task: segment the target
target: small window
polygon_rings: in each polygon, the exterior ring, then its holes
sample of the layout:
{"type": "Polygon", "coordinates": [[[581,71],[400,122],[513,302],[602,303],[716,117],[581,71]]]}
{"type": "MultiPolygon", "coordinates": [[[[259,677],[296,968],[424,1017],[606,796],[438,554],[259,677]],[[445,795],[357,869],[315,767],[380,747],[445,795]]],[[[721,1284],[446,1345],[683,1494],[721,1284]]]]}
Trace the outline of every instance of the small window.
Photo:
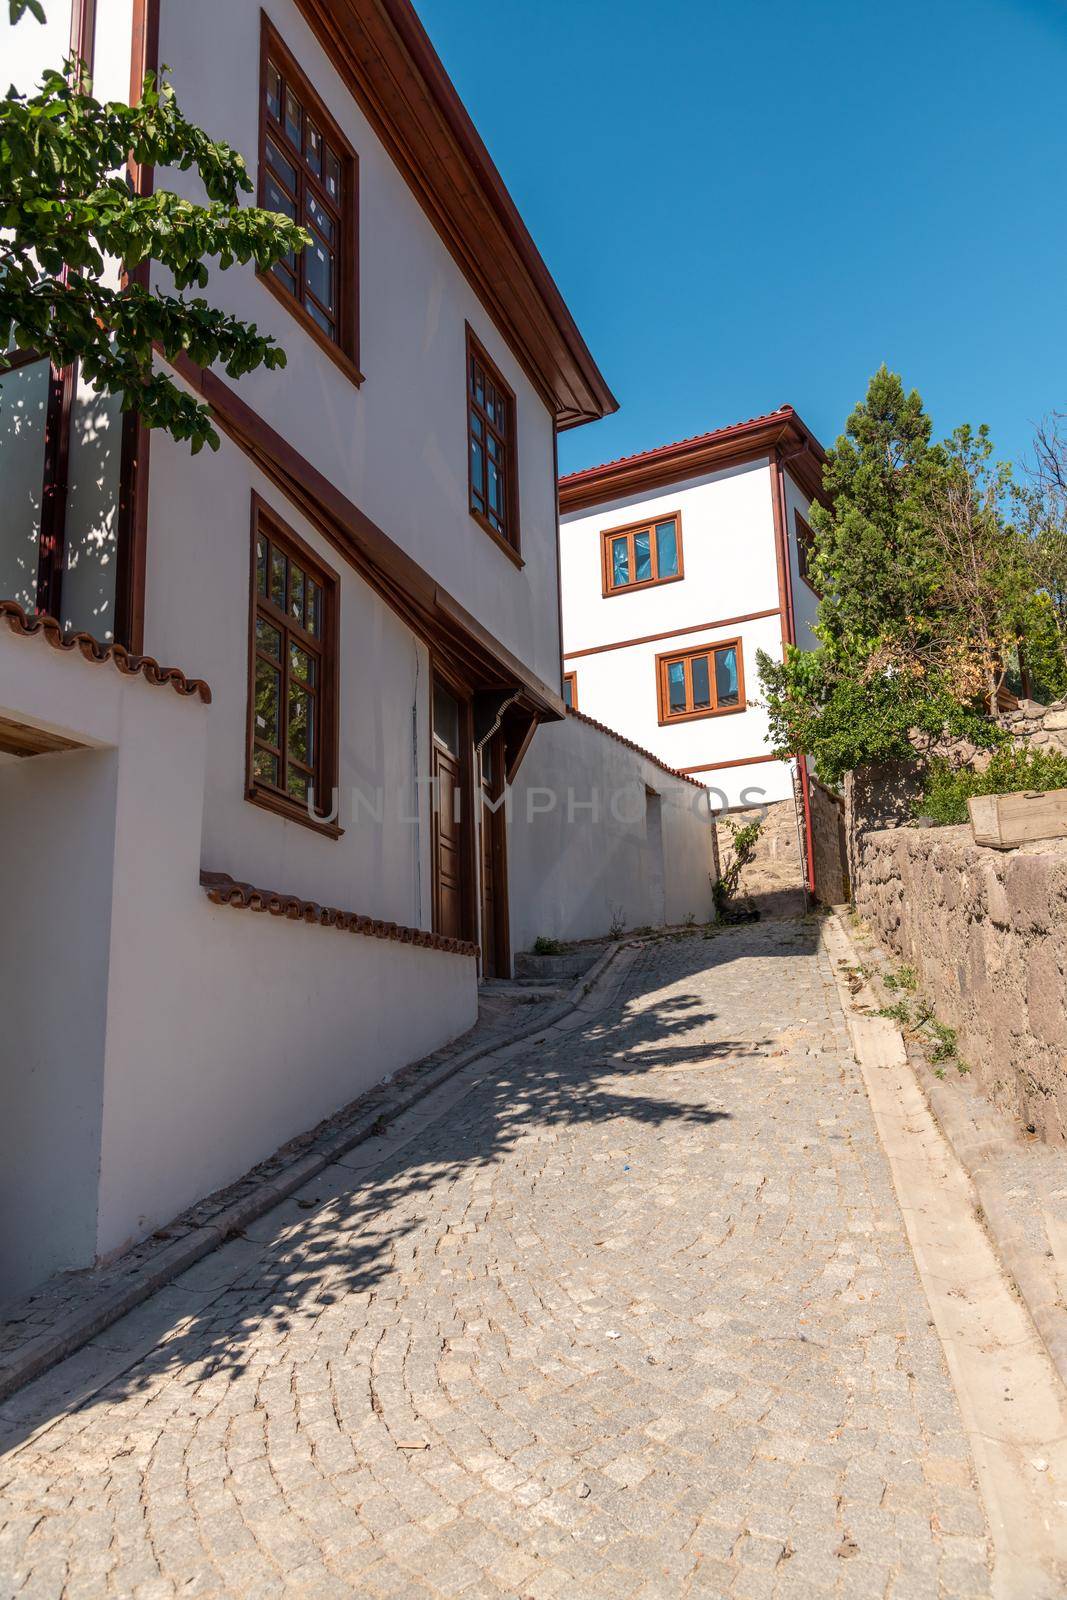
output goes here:
{"type": "Polygon", "coordinates": [[[510,554],[517,559],[519,544],[515,397],[468,327],[467,332],[467,395],[469,503],[471,515],[510,554]]]}
{"type": "Polygon", "coordinates": [[[563,674],[563,699],[568,709],[574,710],[578,709],[577,679],[575,671],[563,674]]]}
{"type": "Polygon", "coordinates": [[[357,164],[355,155],[272,28],[264,22],[262,56],[262,80],[259,177],[259,205],[297,220],[311,235],[312,241],[299,255],[291,254],[276,264],[263,278],[283,298],[321,345],[359,382],[356,316],[357,164]]]}
{"type": "Polygon", "coordinates": [[[797,512],[795,518],[798,569],[801,579],[816,593],[811,574],[811,564],[814,551],[814,533],[805,519],[797,512]]]}
{"type": "Polygon", "coordinates": [[[745,709],[745,700],[741,642],[734,640],[717,645],[668,653],[657,657],[659,724],[703,717],[745,709]]]}
{"type": "Polygon", "coordinates": [[[337,580],[304,543],[257,500],[254,519],[250,659],[250,732],[248,796],[306,822],[321,825],[311,811],[329,813],[337,769],[336,692],[337,580]]]}
{"type": "Polygon", "coordinates": [[[678,579],[683,577],[680,514],[676,513],[656,520],[604,531],[602,539],[603,593],[607,596],[678,579]]]}

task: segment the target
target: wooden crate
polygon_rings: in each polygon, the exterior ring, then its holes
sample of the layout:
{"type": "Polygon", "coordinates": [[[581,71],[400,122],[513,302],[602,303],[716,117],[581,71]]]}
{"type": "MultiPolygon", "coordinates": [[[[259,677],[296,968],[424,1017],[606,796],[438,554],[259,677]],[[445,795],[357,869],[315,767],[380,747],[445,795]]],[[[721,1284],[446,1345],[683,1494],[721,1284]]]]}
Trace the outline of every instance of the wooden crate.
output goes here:
{"type": "Polygon", "coordinates": [[[1067,789],[1043,792],[1023,792],[970,797],[968,804],[972,829],[976,844],[1002,849],[1010,849],[1025,843],[1067,836],[1067,789]]]}

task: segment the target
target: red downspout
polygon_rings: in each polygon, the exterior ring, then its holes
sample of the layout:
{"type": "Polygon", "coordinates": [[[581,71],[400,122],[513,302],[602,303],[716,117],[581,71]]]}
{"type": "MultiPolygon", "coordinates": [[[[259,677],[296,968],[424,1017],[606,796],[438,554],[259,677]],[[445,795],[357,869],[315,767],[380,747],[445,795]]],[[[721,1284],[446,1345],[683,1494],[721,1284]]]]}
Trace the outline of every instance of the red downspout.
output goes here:
{"type": "MultiPolygon", "coordinates": [[[[795,645],[796,641],[793,591],[783,466],[780,451],[776,449],[772,469],[773,487],[779,548],[779,569],[784,578],[785,592],[783,596],[782,617],[783,645],[795,645]]],[[[806,882],[809,894],[815,897],[814,847],[809,778],[805,755],[801,753],[797,759],[801,781],[806,851],[806,882]]]]}

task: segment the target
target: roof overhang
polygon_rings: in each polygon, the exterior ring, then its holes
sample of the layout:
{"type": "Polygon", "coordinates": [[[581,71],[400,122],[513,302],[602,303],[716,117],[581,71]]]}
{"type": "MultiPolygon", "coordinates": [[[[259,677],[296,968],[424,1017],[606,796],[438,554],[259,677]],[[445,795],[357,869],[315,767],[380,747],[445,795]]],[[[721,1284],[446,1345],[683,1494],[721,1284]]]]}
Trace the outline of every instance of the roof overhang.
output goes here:
{"type": "Polygon", "coordinates": [[[409,0],[296,0],[302,13],[484,306],[563,429],[594,420],[619,408],[605,381],[486,148],[409,0]]]}
{"type": "Polygon", "coordinates": [[[767,456],[779,459],[809,498],[826,499],[821,473],[827,453],[793,408],[786,405],[773,413],[672,444],[572,473],[559,480],[560,514],[579,511],[631,495],[652,491],[671,484],[767,456]]]}

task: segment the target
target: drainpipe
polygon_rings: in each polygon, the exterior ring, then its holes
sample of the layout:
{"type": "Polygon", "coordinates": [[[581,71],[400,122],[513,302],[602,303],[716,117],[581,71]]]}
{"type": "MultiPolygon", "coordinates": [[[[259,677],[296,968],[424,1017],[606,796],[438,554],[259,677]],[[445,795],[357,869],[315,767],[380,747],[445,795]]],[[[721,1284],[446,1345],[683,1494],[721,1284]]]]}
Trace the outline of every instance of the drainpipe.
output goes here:
{"type": "MultiPolygon", "coordinates": [[[[778,539],[779,571],[784,590],[782,597],[782,624],[783,646],[795,645],[795,620],[783,461],[781,451],[776,449],[772,465],[772,489],[774,500],[776,531],[778,539]]],[[[815,897],[814,848],[808,772],[805,754],[797,756],[802,798],[806,889],[811,898],[815,897]]]]}

